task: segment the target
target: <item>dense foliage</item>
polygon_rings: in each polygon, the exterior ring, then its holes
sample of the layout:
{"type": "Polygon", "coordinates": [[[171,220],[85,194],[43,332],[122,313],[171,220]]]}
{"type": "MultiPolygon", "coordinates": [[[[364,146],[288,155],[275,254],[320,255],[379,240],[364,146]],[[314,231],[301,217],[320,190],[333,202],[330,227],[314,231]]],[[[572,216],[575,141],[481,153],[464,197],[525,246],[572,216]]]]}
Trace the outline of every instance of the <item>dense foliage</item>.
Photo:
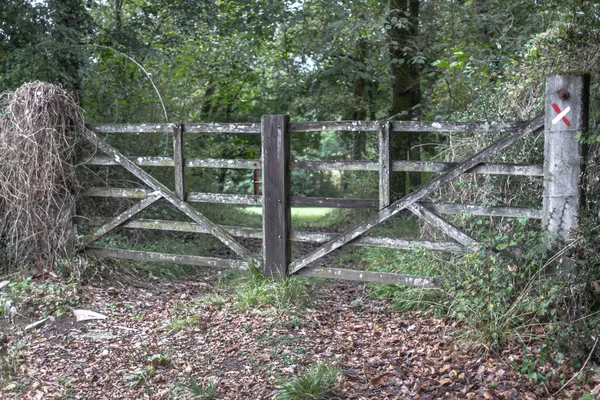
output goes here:
{"type": "Polygon", "coordinates": [[[540,108],[540,85],[549,73],[576,69],[597,70],[600,14],[595,2],[545,0],[533,2],[480,0],[460,1],[423,0],[418,2],[358,0],[335,2],[263,0],[250,3],[230,0],[216,1],[104,1],[58,0],[35,2],[15,0],[3,6],[0,30],[0,91],[11,90],[32,79],[61,83],[78,92],[89,121],[102,122],[162,121],[164,117],[157,94],[148,80],[153,79],[164,99],[169,121],[256,121],[265,113],[288,113],[296,120],[323,120],[361,118],[379,119],[387,117],[392,106],[392,84],[399,81],[396,65],[412,65],[419,78],[420,103],[400,112],[425,119],[462,119],[507,120],[528,116],[540,108]],[[394,30],[410,26],[409,37],[398,36],[394,30]],[[145,67],[147,74],[133,60],[145,67]]]}
{"type": "MultiPolygon", "coordinates": [[[[583,69],[593,72],[590,131],[584,141],[590,144],[587,187],[588,229],[570,251],[582,274],[551,289],[535,282],[546,265],[545,256],[533,251],[522,265],[485,253],[458,261],[446,260],[441,265],[451,265],[445,291],[455,297],[445,303],[455,316],[475,325],[487,344],[503,344],[517,326],[528,325],[532,319],[550,321],[563,316],[557,303],[581,318],[596,309],[597,275],[598,258],[593,249],[597,242],[597,178],[600,174],[596,161],[600,114],[600,6],[598,2],[573,0],[408,0],[331,2],[279,0],[238,1],[232,0],[87,0],[9,1],[0,9],[0,91],[13,90],[25,82],[36,79],[65,85],[77,94],[89,122],[257,122],[263,114],[288,113],[293,120],[396,119],[509,121],[531,117],[543,109],[543,85],[548,74],[583,69]],[[565,289],[581,288],[576,298],[565,298],[565,289]]],[[[439,195],[447,201],[530,205],[537,201],[541,182],[490,177],[465,179],[439,195]]],[[[295,159],[370,159],[376,154],[377,140],[359,133],[353,136],[330,133],[294,136],[292,146],[295,159]]],[[[304,195],[374,197],[367,187],[377,177],[366,174],[294,171],[294,194],[304,195]]],[[[447,140],[426,136],[397,153],[397,159],[439,158],[457,160],[488,142],[492,137],[468,135],[447,140]]],[[[252,139],[199,137],[187,142],[186,157],[259,158],[259,143],[252,139]]],[[[206,191],[250,192],[249,177],[240,173],[197,170],[187,183],[206,191]]],[[[494,221],[497,233],[486,238],[492,247],[520,244],[530,249],[538,239],[526,221],[494,221]],[[520,237],[506,237],[508,231],[520,237]]],[[[162,155],[170,148],[161,136],[149,137],[142,147],[122,135],[120,146],[127,153],[162,155]]],[[[503,154],[512,162],[539,162],[543,154],[539,136],[503,154]]],[[[474,233],[488,233],[488,220],[468,219],[459,222],[474,233]]],[[[384,266],[407,264],[385,253],[384,266]]],[[[412,175],[407,182],[415,185],[422,177],[412,175]]],[[[103,179],[127,179],[106,174],[103,179]]],[[[594,321],[585,328],[598,329],[594,321]]]]}
{"type": "MultiPolygon", "coordinates": [[[[540,88],[548,74],[568,70],[598,70],[600,11],[594,2],[546,0],[529,2],[517,1],[471,0],[467,1],[413,0],[323,2],[280,0],[262,0],[251,3],[231,0],[125,1],[53,0],[34,2],[15,0],[3,6],[0,30],[0,91],[11,90],[33,79],[62,84],[78,94],[89,122],[256,122],[264,114],[288,113],[295,120],[375,119],[510,120],[526,118],[541,110],[543,92],[540,88]]],[[[368,158],[376,145],[376,139],[361,133],[353,135],[304,135],[294,138],[293,150],[295,158],[368,158]]],[[[255,158],[259,143],[242,140],[200,139],[188,147],[191,156],[255,158]]],[[[397,159],[429,158],[440,151],[438,138],[404,138],[397,134],[393,148],[397,159]]],[[[338,195],[329,173],[296,174],[298,193],[328,195],[338,195]]],[[[219,176],[194,176],[200,181],[218,180],[219,184],[206,190],[250,190],[247,177],[235,172],[212,172],[219,176]]],[[[161,146],[151,140],[142,151],[149,153],[161,146]]],[[[406,181],[394,182],[394,191],[406,190],[406,181]]],[[[420,183],[420,174],[413,174],[409,181],[414,185],[420,183]]],[[[366,178],[341,174],[344,181],[366,178]]],[[[598,110],[594,105],[594,118],[598,121],[598,110]]]]}

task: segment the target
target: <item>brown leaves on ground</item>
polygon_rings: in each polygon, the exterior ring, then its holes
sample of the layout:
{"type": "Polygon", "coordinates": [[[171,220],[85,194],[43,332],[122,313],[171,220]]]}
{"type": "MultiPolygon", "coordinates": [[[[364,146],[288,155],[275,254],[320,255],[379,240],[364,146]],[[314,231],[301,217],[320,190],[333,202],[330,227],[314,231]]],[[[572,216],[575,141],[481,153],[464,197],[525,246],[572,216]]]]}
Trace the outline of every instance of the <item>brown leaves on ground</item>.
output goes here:
{"type": "MultiPolygon", "coordinates": [[[[1,382],[2,398],[35,399],[192,399],[200,393],[208,394],[212,385],[217,399],[275,399],[284,383],[318,362],[329,362],[341,371],[335,399],[545,399],[557,390],[549,384],[537,385],[514,370],[510,349],[499,356],[483,356],[461,352],[451,337],[454,328],[442,319],[426,317],[418,313],[395,313],[380,302],[366,299],[362,287],[356,284],[330,283],[320,290],[314,308],[292,314],[265,307],[242,312],[233,309],[226,289],[220,289],[226,302],[210,300],[215,291],[207,275],[184,281],[148,280],[100,285],[90,284],[82,289],[87,300],[81,307],[108,315],[108,320],[78,322],[68,314],[32,332],[24,333],[21,328],[13,327],[5,332],[2,346],[4,359],[9,349],[18,349],[17,359],[12,359],[16,377],[1,382]]],[[[576,398],[585,392],[568,388],[561,395],[576,398]]]]}

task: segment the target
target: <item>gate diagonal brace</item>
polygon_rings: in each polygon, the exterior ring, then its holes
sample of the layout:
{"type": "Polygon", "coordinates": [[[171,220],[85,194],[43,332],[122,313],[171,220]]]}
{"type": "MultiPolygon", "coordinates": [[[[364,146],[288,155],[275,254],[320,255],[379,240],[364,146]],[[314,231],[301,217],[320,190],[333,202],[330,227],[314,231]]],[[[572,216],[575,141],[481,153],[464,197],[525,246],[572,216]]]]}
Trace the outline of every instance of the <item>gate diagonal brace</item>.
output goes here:
{"type": "Polygon", "coordinates": [[[99,148],[139,179],[161,195],[164,198],[202,227],[206,229],[214,236],[231,249],[239,256],[245,260],[254,262],[257,267],[261,263],[253,257],[251,252],[236,241],[228,233],[208,219],[202,214],[179,198],[168,188],[157,180],[99,137],[95,132],[84,128],[82,134],[86,139],[99,148]]]}
{"type": "Polygon", "coordinates": [[[406,208],[414,214],[437,228],[445,234],[453,239],[472,252],[478,251],[482,246],[474,239],[458,229],[453,225],[444,219],[435,212],[431,210],[419,203],[416,202],[406,207],[406,208]]]}
{"type": "Polygon", "coordinates": [[[377,213],[359,223],[334,239],[295,261],[290,266],[290,273],[295,273],[309,264],[349,242],[355,239],[372,228],[410,206],[445,184],[457,178],[465,172],[473,168],[490,157],[513,144],[519,139],[544,127],[544,115],[542,114],[523,124],[518,128],[468,159],[460,163],[446,173],[438,176],[412,193],[382,209],[377,213]]]}
{"type": "Polygon", "coordinates": [[[159,192],[156,191],[151,193],[146,197],[128,209],[112,219],[92,233],[84,237],[78,245],[78,250],[82,250],[90,244],[114,229],[126,222],[134,216],[154,203],[162,197],[159,192]]]}

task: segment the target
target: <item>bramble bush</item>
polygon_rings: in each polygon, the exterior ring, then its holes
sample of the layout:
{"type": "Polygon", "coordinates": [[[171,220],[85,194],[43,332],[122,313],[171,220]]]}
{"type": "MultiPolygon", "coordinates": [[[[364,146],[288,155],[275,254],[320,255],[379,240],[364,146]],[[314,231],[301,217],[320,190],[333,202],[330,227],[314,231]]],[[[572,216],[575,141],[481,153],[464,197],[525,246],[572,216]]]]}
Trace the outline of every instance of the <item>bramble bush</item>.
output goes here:
{"type": "MultiPolygon", "coordinates": [[[[528,225],[528,220],[512,220],[514,229],[511,234],[488,235],[482,238],[482,250],[465,256],[441,255],[422,250],[411,253],[399,252],[395,257],[379,250],[371,250],[369,257],[372,269],[432,276],[440,286],[435,289],[401,287],[392,285],[373,285],[371,292],[373,296],[391,298],[400,308],[425,310],[452,318],[460,323],[457,335],[465,346],[488,350],[497,350],[509,342],[530,343],[535,340],[544,340],[549,350],[568,356],[575,364],[583,362],[593,347],[595,337],[600,333],[599,321],[600,305],[600,256],[595,251],[600,245],[600,226],[589,226],[591,219],[583,222],[575,241],[557,255],[545,250],[543,234],[528,225]],[[517,257],[507,250],[520,248],[524,253],[517,257]],[[569,267],[555,267],[560,260],[569,260],[569,267]]],[[[474,230],[486,222],[479,218],[472,218],[474,230]]],[[[598,350],[592,359],[600,359],[598,350]]]]}

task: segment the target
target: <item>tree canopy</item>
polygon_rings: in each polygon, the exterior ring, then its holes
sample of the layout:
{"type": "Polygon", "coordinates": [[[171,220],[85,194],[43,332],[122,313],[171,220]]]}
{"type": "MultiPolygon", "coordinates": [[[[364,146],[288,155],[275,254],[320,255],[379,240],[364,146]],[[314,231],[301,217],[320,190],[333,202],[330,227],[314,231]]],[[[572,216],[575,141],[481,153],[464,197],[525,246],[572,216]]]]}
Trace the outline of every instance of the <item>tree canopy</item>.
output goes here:
{"type": "MultiPolygon", "coordinates": [[[[12,0],[0,10],[0,91],[10,90],[35,79],[62,84],[77,94],[90,122],[220,122],[257,122],[263,114],[287,113],[294,120],[383,119],[466,120],[510,120],[527,118],[541,109],[543,92],[540,88],[548,74],[572,70],[599,71],[600,5],[576,0],[453,0],[352,0],[341,2],[274,0],[243,1],[229,0],[48,0],[42,1],[12,0]]],[[[335,147],[346,149],[345,157],[368,158],[369,146],[364,135],[358,134],[352,139],[337,137],[335,147]]],[[[396,159],[419,159],[427,148],[426,144],[399,142],[396,159]]],[[[306,136],[301,145],[316,155],[331,147],[331,139],[306,136]]],[[[223,147],[222,155],[239,155],[239,143],[223,147]]],[[[598,93],[594,90],[593,117],[598,120],[598,93]]],[[[420,177],[414,175],[409,181],[416,184],[420,177]]]]}

